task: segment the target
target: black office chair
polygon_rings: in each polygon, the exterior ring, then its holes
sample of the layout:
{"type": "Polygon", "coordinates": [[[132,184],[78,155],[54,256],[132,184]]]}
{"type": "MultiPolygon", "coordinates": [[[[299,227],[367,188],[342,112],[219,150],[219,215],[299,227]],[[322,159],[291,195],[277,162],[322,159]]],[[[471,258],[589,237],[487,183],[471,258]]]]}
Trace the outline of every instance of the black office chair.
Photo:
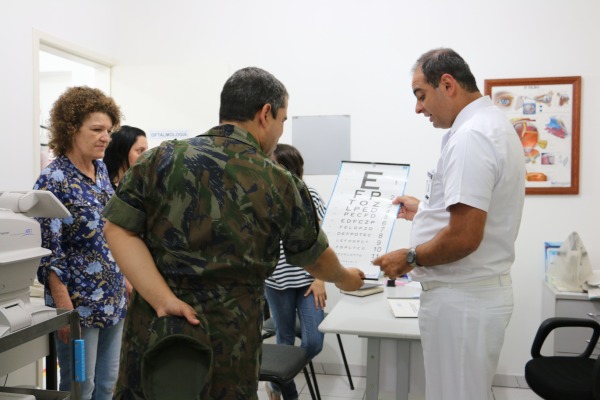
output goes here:
{"type": "MultiPolygon", "coordinates": [[[[301,347],[289,345],[285,345],[262,343],[262,358],[259,375],[259,380],[273,382],[279,385],[282,385],[292,380],[303,370],[312,399],[317,400],[306,366],[310,361],[305,350],[301,347]]],[[[283,399],[287,400],[284,395],[283,399]]]]}
{"type": "MultiPolygon", "coordinates": [[[[340,335],[336,334],[337,339],[340,350],[348,379],[351,390],[354,390],[354,386],[343,346],[340,335]]],[[[277,335],[274,321],[272,318],[268,318],[263,325],[263,339],[277,335]]],[[[316,374],[311,360],[309,366],[313,380],[315,389],[317,395],[317,399],[320,400],[320,392],[316,378],[316,374]]],[[[301,339],[301,327],[300,322],[298,317],[296,315],[296,326],[295,333],[297,337],[301,339]]],[[[327,314],[325,312],[325,317],[327,314]]]]}
{"type": "Polygon", "coordinates": [[[573,318],[553,317],[542,322],[534,339],[531,351],[532,359],[525,365],[525,379],[532,390],[543,399],[550,400],[600,400],[600,359],[590,358],[600,336],[600,324],[594,320],[573,318]],[[541,356],[541,348],[548,334],[556,328],[577,327],[592,329],[592,334],[585,350],[577,356],[541,356]]]}

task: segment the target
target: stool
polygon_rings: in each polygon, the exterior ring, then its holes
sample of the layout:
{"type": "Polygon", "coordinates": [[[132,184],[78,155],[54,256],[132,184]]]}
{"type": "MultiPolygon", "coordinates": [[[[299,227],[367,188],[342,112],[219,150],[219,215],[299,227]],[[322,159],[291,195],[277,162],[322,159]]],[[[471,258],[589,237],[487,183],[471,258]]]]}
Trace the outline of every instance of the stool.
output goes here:
{"type": "Polygon", "coordinates": [[[297,346],[278,344],[272,344],[262,343],[262,359],[260,367],[259,378],[260,381],[267,381],[282,385],[292,380],[303,370],[312,399],[316,400],[315,393],[305,366],[310,362],[303,348],[297,346]]]}

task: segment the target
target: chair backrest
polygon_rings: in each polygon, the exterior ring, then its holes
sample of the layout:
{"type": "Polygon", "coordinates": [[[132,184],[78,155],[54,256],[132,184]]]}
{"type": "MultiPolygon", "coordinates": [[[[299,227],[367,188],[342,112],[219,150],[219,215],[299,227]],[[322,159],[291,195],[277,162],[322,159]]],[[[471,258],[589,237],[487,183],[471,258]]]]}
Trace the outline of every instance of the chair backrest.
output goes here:
{"type": "Polygon", "coordinates": [[[594,350],[600,335],[600,324],[590,319],[569,318],[555,317],[542,322],[534,339],[531,351],[532,359],[525,365],[525,378],[530,388],[543,399],[550,400],[600,400],[600,360],[590,356],[594,350]],[[542,346],[549,333],[555,329],[566,327],[591,329],[591,337],[588,343],[579,355],[565,355],[545,356],[541,354],[542,346]]]}

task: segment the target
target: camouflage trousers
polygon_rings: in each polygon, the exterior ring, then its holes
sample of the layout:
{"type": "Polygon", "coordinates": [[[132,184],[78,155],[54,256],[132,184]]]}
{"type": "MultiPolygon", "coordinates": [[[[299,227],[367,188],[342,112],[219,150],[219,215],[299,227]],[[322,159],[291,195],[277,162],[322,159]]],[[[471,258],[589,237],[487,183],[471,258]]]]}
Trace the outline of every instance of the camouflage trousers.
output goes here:
{"type": "MultiPolygon", "coordinates": [[[[197,313],[206,338],[211,342],[207,344],[212,350],[212,373],[198,399],[205,400],[256,400],[261,354],[261,333],[263,317],[264,295],[264,287],[233,286],[199,291],[176,290],[176,295],[183,301],[193,306],[197,313]]],[[[123,336],[118,380],[114,398],[125,400],[143,399],[141,368],[142,360],[151,340],[151,327],[157,318],[155,311],[140,295],[135,292],[128,307],[123,336]]]]}

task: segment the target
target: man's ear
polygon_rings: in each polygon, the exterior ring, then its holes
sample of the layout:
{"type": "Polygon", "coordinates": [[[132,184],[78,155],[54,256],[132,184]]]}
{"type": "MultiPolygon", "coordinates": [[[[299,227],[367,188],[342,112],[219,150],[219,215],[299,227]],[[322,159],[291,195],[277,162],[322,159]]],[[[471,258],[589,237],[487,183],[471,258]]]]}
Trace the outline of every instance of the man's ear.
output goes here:
{"type": "Polygon", "coordinates": [[[451,96],[455,94],[456,94],[457,85],[458,85],[456,81],[452,75],[445,73],[440,77],[440,81],[439,86],[440,87],[451,96]]]}
{"type": "Polygon", "coordinates": [[[272,118],[271,107],[271,105],[272,104],[268,103],[263,106],[259,112],[259,121],[261,125],[265,125],[270,118],[272,118]]]}

